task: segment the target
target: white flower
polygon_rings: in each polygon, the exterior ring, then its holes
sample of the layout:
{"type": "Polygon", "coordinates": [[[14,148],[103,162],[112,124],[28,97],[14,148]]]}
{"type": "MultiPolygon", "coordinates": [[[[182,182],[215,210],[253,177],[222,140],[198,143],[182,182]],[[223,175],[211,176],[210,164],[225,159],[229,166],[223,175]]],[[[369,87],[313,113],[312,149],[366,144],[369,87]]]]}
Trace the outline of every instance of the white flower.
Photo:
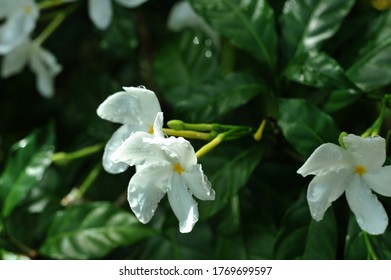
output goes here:
{"type": "Polygon", "coordinates": [[[35,28],[36,22],[39,16],[39,10],[33,0],[0,0],[0,20],[5,18],[5,22],[0,26],[0,54],[4,54],[9,52],[16,46],[26,39],[35,28]]]}
{"type": "Polygon", "coordinates": [[[383,234],[388,224],[388,217],[385,210],[372,191],[385,196],[391,196],[391,166],[383,166],[386,157],[385,150],[385,140],[380,137],[363,138],[350,134],[342,138],[346,149],[331,143],[324,144],[317,148],[301,168],[297,172],[303,176],[312,175],[316,175],[312,180],[309,185],[307,196],[311,214],[314,219],[318,221],[322,220],[325,212],[330,205],[334,201],[345,192],[348,203],[355,216],[358,223],[361,228],[371,234],[383,234]]]}
{"type": "Polygon", "coordinates": [[[8,53],[4,57],[2,64],[2,77],[6,78],[22,71],[24,67],[28,64],[33,72],[36,74],[36,78],[37,88],[43,97],[52,97],[54,92],[54,78],[61,70],[61,65],[58,64],[56,58],[48,50],[44,49],[39,45],[27,38],[25,40],[15,47],[8,53]]]}
{"type": "Polygon", "coordinates": [[[126,139],[113,155],[114,161],[125,162],[131,166],[136,165],[136,172],[129,182],[128,191],[128,199],[130,207],[138,219],[143,223],[149,222],[153,216],[160,200],[167,193],[170,204],[179,222],[180,232],[185,233],[190,232],[195,224],[198,220],[198,210],[197,203],[192,197],[193,193],[198,199],[205,200],[213,200],[215,197],[215,193],[196,158],[194,150],[190,143],[182,137],[177,138],[173,137],[168,138],[164,138],[162,130],[163,118],[163,113],[158,113],[156,119],[154,127],[156,132],[154,136],[145,132],[137,132],[126,139]]]}
{"type": "Polygon", "coordinates": [[[103,157],[102,163],[105,170],[110,173],[115,174],[125,171],[128,167],[128,165],[124,163],[115,163],[111,158],[112,155],[121,144],[127,138],[133,133],[137,131],[143,131],[153,134],[153,129],[155,118],[158,112],[162,112],[156,95],[153,92],[142,87],[124,87],[124,91],[118,92],[110,96],[98,107],[97,112],[98,116],[106,120],[117,123],[123,124],[112,136],[106,145],[103,157]]]}
{"type": "Polygon", "coordinates": [[[213,42],[216,47],[220,47],[220,41],[218,33],[215,32],[205,20],[196,13],[189,2],[185,1],[180,1],[175,4],[172,8],[169,15],[167,24],[169,29],[173,31],[181,31],[188,28],[194,28],[199,29],[212,39],[213,42]]]}

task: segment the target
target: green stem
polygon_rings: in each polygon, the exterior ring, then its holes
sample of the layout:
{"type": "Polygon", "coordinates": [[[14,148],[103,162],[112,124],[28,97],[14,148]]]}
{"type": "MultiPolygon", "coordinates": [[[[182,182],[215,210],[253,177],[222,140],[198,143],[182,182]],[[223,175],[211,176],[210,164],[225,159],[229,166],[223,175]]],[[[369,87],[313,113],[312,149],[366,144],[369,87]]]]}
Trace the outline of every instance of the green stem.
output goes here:
{"type": "Polygon", "coordinates": [[[65,19],[67,14],[64,12],[60,12],[62,13],[58,13],[57,15],[50,23],[42,32],[34,41],[37,45],[42,45],[47,38],[54,32],[65,19]]]}
{"type": "Polygon", "coordinates": [[[260,125],[257,130],[253,135],[254,140],[256,141],[260,141],[262,139],[264,128],[265,130],[266,123],[266,119],[263,119],[260,125]]]}
{"type": "Polygon", "coordinates": [[[386,109],[386,104],[389,98],[389,95],[385,95],[381,101],[381,105],[380,112],[377,118],[373,124],[360,136],[363,137],[374,136],[378,135],[381,129],[385,113],[386,109]]]}
{"type": "Polygon", "coordinates": [[[99,163],[94,167],[88,175],[87,177],[81,185],[78,190],[78,197],[79,199],[82,198],[86,191],[91,187],[93,183],[97,178],[101,170],[101,164],[99,163]]]}
{"type": "Polygon", "coordinates": [[[33,258],[37,256],[38,254],[38,252],[30,248],[26,245],[21,242],[13,237],[14,236],[8,235],[8,237],[11,243],[15,245],[18,249],[30,258],[33,258]]]}
{"type": "Polygon", "coordinates": [[[95,144],[97,145],[90,146],[74,152],[69,153],[61,152],[55,153],[52,157],[52,162],[56,164],[66,164],[73,160],[81,158],[97,153],[97,152],[101,151],[104,146],[104,144],[95,144]]]}
{"type": "Polygon", "coordinates": [[[213,124],[197,123],[199,124],[186,123],[180,120],[171,120],[167,122],[168,127],[175,130],[186,130],[201,131],[205,132],[206,131],[210,131],[214,129],[215,125],[213,124]]]}
{"type": "Polygon", "coordinates": [[[210,134],[211,133],[205,133],[196,131],[188,130],[178,130],[166,128],[163,128],[163,132],[167,135],[171,136],[182,137],[189,139],[209,140],[212,138],[210,134]]]}
{"type": "Polygon", "coordinates": [[[68,4],[62,0],[49,0],[37,4],[38,8],[41,10],[49,9],[55,7],[65,4],[68,4]]]}
{"type": "Polygon", "coordinates": [[[370,241],[370,238],[367,232],[363,231],[362,232],[362,233],[366,247],[367,247],[368,255],[368,259],[373,260],[378,260],[378,258],[376,254],[370,241]]]}

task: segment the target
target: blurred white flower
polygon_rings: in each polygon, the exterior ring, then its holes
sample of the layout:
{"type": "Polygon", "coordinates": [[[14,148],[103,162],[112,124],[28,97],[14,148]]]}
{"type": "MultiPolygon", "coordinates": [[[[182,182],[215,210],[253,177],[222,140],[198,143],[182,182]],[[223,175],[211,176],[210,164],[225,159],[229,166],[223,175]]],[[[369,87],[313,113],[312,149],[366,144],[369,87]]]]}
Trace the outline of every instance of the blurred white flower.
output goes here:
{"type": "MultiPolygon", "coordinates": [[[[112,4],[112,0],[89,0],[88,5],[88,10],[89,16],[93,22],[96,27],[101,30],[105,29],[110,25],[113,15],[112,4]]],[[[127,8],[134,8],[149,0],[113,0],[123,6],[127,8]]]]}
{"type": "Polygon", "coordinates": [[[155,121],[154,130],[158,132],[156,136],[145,132],[137,132],[126,139],[113,155],[113,160],[126,163],[131,166],[136,165],[136,172],[129,182],[128,191],[128,199],[130,207],[138,219],[143,223],[148,223],[153,216],[160,200],[167,193],[170,204],[179,222],[180,232],[187,233],[191,231],[198,220],[198,209],[197,202],[192,198],[193,193],[198,199],[205,200],[214,200],[215,194],[208,179],[204,174],[201,165],[197,161],[193,147],[188,141],[181,137],[177,138],[176,137],[164,138],[162,130],[163,120],[163,113],[158,113],[155,121]]]}
{"type": "Polygon", "coordinates": [[[385,140],[379,136],[375,137],[364,138],[350,134],[342,138],[346,149],[334,144],[328,143],[324,144],[317,148],[301,168],[297,172],[303,176],[312,175],[316,175],[312,180],[309,185],[307,196],[311,214],[314,219],[318,221],[322,220],[325,212],[332,203],[345,192],[348,203],[355,216],[360,228],[371,234],[383,234],[388,224],[388,217],[382,205],[372,191],[384,196],[391,196],[391,166],[383,166],[386,157],[385,146],[385,140]]]}
{"type": "Polygon", "coordinates": [[[185,1],[180,1],[175,4],[172,8],[169,15],[167,24],[169,29],[173,31],[181,31],[188,28],[192,28],[199,29],[207,35],[214,43],[215,47],[219,48],[220,44],[220,41],[218,33],[214,31],[206,21],[200,16],[196,13],[189,2],[185,1]]]}
{"type": "Polygon", "coordinates": [[[115,163],[111,158],[112,155],[122,143],[126,139],[132,134],[137,131],[143,131],[151,134],[158,133],[153,130],[155,118],[158,112],[161,112],[160,105],[155,93],[142,87],[124,87],[124,91],[118,92],[110,96],[98,107],[97,112],[98,116],[106,120],[117,123],[123,124],[112,136],[106,145],[102,160],[102,164],[105,170],[110,173],[115,174],[125,171],[128,167],[128,165],[124,163],[115,163]]]}
{"type": "Polygon", "coordinates": [[[5,19],[4,23],[0,27],[0,54],[6,54],[23,41],[27,39],[36,26],[36,22],[39,16],[39,10],[36,4],[33,0],[0,0],[0,20],[5,19]]]}
{"type": "Polygon", "coordinates": [[[61,65],[58,64],[56,58],[48,50],[44,49],[38,44],[26,37],[25,40],[20,43],[4,56],[2,63],[2,77],[6,78],[22,71],[24,67],[28,64],[36,76],[36,80],[37,90],[45,97],[52,97],[54,93],[54,78],[61,70],[61,65]]]}

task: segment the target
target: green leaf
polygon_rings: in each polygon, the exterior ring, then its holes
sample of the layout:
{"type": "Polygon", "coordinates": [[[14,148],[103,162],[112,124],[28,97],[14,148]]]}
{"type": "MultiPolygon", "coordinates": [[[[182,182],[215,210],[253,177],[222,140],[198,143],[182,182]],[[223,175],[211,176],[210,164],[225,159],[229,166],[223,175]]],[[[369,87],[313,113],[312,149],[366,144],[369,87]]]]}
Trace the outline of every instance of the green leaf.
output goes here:
{"type": "Polygon", "coordinates": [[[332,209],[328,209],[323,219],[319,223],[312,219],[311,219],[304,191],[295,204],[292,205],[288,210],[283,220],[277,239],[275,249],[276,259],[304,259],[319,260],[334,259],[336,258],[337,238],[337,226],[334,213],[332,209]]]}
{"type": "Polygon", "coordinates": [[[326,142],[336,142],[339,134],[338,129],[333,119],[315,106],[302,99],[280,99],[278,106],[279,117],[278,120],[278,124],[281,129],[284,136],[291,145],[301,154],[308,157],[317,147],[326,142]]]}
{"type": "Polygon", "coordinates": [[[47,128],[35,131],[24,139],[12,146],[9,158],[3,173],[0,179],[0,196],[1,214],[4,218],[11,214],[14,209],[20,202],[26,198],[29,193],[41,180],[46,170],[51,163],[51,160],[54,149],[54,130],[51,124],[47,128]]]}
{"type": "Polygon", "coordinates": [[[347,70],[347,74],[352,81],[355,82],[358,87],[365,91],[371,91],[387,85],[391,83],[391,10],[390,10],[381,16],[377,22],[371,23],[378,28],[376,28],[372,35],[358,53],[356,62],[347,70]]]}
{"type": "Polygon", "coordinates": [[[319,88],[354,88],[355,86],[347,77],[344,71],[337,61],[336,61],[325,53],[315,51],[311,51],[295,57],[284,71],[287,78],[298,83],[319,88]]]}
{"type": "Polygon", "coordinates": [[[264,89],[265,89],[264,85],[260,83],[260,81],[244,73],[233,73],[224,78],[225,79],[215,80],[204,84],[190,92],[189,97],[178,102],[177,105],[178,111],[184,115],[188,121],[207,122],[213,121],[227,113],[245,104],[264,89]]]}
{"type": "Polygon", "coordinates": [[[277,35],[275,25],[274,11],[265,0],[189,0],[195,10],[201,15],[219,32],[228,38],[236,46],[247,51],[266,66],[266,69],[272,73],[276,71],[277,51],[277,35]]]}
{"type": "Polygon", "coordinates": [[[286,0],[281,18],[282,41],[282,45],[288,59],[295,57],[310,50],[319,49],[325,41],[334,35],[347,14],[350,10],[355,2],[354,0],[330,0],[326,1],[322,0],[286,0]]]}
{"type": "Polygon", "coordinates": [[[83,259],[98,258],[105,255],[115,248],[122,246],[128,246],[144,238],[156,235],[155,231],[141,224],[130,212],[124,211],[114,207],[111,203],[101,202],[95,202],[89,204],[81,205],[63,210],[56,213],[50,223],[49,229],[47,233],[47,237],[40,249],[40,253],[51,258],[58,259],[83,259]]]}
{"type": "Polygon", "coordinates": [[[353,89],[340,89],[338,90],[334,90],[330,93],[329,93],[327,98],[323,106],[322,107],[324,111],[328,113],[332,113],[344,108],[352,104],[358,100],[363,96],[362,92],[358,92],[353,89]]]}
{"type": "Polygon", "coordinates": [[[176,108],[178,102],[189,97],[188,94],[191,90],[198,87],[207,81],[212,80],[220,76],[217,61],[212,44],[210,39],[207,39],[201,32],[193,32],[187,31],[175,40],[169,41],[158,53],[154,61],[154,75],[161,92],[158,92],[170,105],[176,108]]]}
{"type": "Polygon", "coordinates": [[[200,218],[205,219],[215,214],[227,205],[236,194],[247,182],[263,156],[264,148],[264,144],[260,144],[251,147],[245,150],[221,167],[214,175],[209,178],[216,193],[215,200],[212,202],[204,202],[200,208],[200,218]]]}

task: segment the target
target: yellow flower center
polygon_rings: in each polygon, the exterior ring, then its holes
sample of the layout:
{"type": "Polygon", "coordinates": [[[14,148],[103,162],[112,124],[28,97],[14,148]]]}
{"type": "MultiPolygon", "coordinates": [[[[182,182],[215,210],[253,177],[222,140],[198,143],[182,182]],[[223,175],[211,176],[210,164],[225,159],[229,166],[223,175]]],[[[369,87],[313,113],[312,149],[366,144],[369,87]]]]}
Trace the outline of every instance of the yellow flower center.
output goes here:
{"type": "Polygon", "coordinates": [[[366,170],[364,166],[360,165],[358,166],[356,166],[355,169],[355,173],[359,174],[361,176],[366,173],[366,170]]]}
{"type": "Polygon", "coordinates": [[[179,174],[180,174],[185,171],[183,167],[178,163],[173,165],[173,170],[179,174]]]}
{"type": "Polygon", "coordinates": [[[151,125],[149,128],[149,132],[152,136],[154,133],[154,127],[151,125]]]}
{"type": "Polygon", "coordinates": [[[32,11],[32,10],[31,6],[27,5],[26,4],[24,11],[26,14],[30,14],[32,11]]]}

